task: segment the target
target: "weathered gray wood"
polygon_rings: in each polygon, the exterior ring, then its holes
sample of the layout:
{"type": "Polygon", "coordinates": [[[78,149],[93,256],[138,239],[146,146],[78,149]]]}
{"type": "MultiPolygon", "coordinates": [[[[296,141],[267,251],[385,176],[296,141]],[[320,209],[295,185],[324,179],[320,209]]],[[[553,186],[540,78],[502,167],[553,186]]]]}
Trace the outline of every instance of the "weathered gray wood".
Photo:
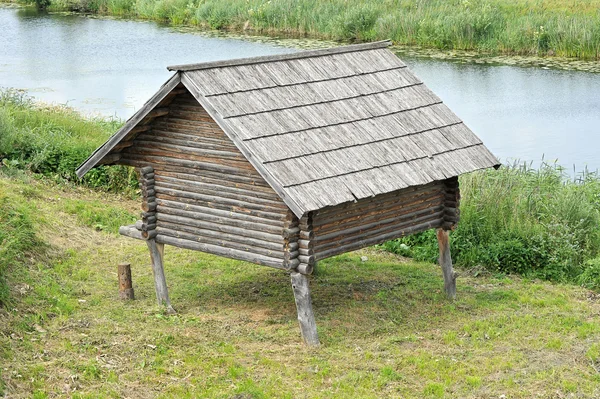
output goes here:
{"type": "Polygon", "coordinates": [[[167,235],[172,237],[181,238],[205,244],[211,244],[216,246],[220,246],[224,248],[231,248],[250,253],[257,254],[279,259],[283,262],[284,256],[282,244],[272,244],[250,239],[245,237],[239,237],[223,234],[208,235],[207,231],[203,232],[188,226],[165,222],[161,222],[160,225],[156,231],[162,236],[167,235]],[[270,246],[269,249],[264,247],[270,246]]]}
{"type": "Polygon", "coordinates": [[[155,284],[156,295],[159,305],[164,305],[169,314],[174,314],[176,312],[171,305],[168,293],[168,289],[164,272],[162,249],[159,249],[156,240],[152,239],[146,240],[150,253],[155,284]]]}
{"type": "Polygon", "coordinates": [[[296,202],[289,197],[281,185],[264,166],[261,162],[260,163],[246,147],[241,139],[233,133],[233,130],[230,126],[219,114],[213,107],[209,101],[203,96],[195,82],[185,75],[181,75],[182,81],[184,85],[227,135],[231,139],[259,173],[281,197],[295,214],[300,218],[305,212],[298,206],[296,202]]]}
{"type": "Polygon", "coordinates": [[[134,300],[134,291],[132,285],[132,280],[130,264],[128,263],[120,263],[118,266],[119,295],[121,300],[134,300]]]}
{"type": "Polygon", "coordinates": [[[141,231],[136,228],[135,225],[131,225],[127,226],[121,226],[119,229],[119,234],[122,235],[132,238],[141,240],[145,240],[142,236],[141,231]]]}
{"type": "Polygon", "coordinates": [[[313,273],[314,269],[314,264],[300,263],[302,262],[298,261],[299,263],[296,269],[297,272],[302,274],[309,275],[313,273]]]}
{"type": "Polygon", "coordinates": [[[320,260],[340,254],[356,250],[366,247],[382,243],[386,241],[416,233],[440,226],[441,222],[439,219],[428,221],[403,229],[386,233],[378,234],[365,239],[358,239],[350,240],[344,245],[335,246],[328,248],[315,248],[315,259],[320,260]]]}
{"type": "Polygon", "coordinates": [[[143,227],[143,221],[141,220],[137,220],[139,221],[136,221],[134,226],[135,226],[136,229],[141,231],[143,227]]]}
{"type": "Polygon", "coordinates": [[[161,199],[157,199],[158,206],[156,210],[160,213],[175,215],[189,218],[210,223],[217,223],[242,228],[248,230],[255,230],[267,233],[276,234],[281,234],[283,222],[255,216],[247,215],[241,212],[234,212],[198,206],[161,199]]]}
{"type": "Polygon", "coordinates": [[[77,176],[81,178],[105,156],[110,152],[113,147],[117,144],[151,112],[167,95],[171,91],[180,83],[180,74],[176,73],[161,87],[157,93],[153,96],[125,123],[123,127],[112,136],[85,161],[80,165],[76,171],[77,176]]]}
{"type": "Polygon", "coordinates": [[[191,227],[188,231],[192,231],[200,235],[226,239],[233,239],[253,245],[263,246],[267,248],[272,248],[274,247],[281,248],[284,241],[281,235],[266,233],[255,230],[248,230],[224,224],[220,224],[215,222],[204,222],[200,220],[158,212],[157,216],[159,227],[164,226],[169,222],[181,225],[185,225],[191,227]]]}
{"type": "Polygon", "coordinates": [[[444,278],[444,289],[447,295],[450,299],[454,299],[456,296],[456,280],[457,276],[453,269],[451,254],[450,250],[449,233],[447,230],[441,229],[437,229],[437,236],[439,248],[439,263],[442,269],[444,278]]]}
{"type": "Polygon", "coordinates": [[[368,50],[381,48],[385,48],[391,45],[390,40],[376,42],[333,48],[298,52],[289,54],[264,56],[229,60],[208,62],[197,64],[189,64],[168,66],[167,69],[171,71],[185,71],[227,67],[241,65],[247,65],[288,60],[298,59],[351,52],[368,50]]]}
{"type": "Polygon", "coordinates": [[[157,241],[166,244],[172,245],[177,247],[200,251],[230,258],[249,262],[257,264],[271,267],[282,270],[286,270],[281,259],[277,259],[228,248],[224,248],[220,246],[202,243],[184,239],[162,235],[157,236],[157,241]]]}
{"type": "Polygon", "coordinates": [[[298,319],[301,329],[301,333],[305,343],[310,346],[316,346],[320,345],[316,325],[315,317],[313,311],[309,285],[309,280],[307,276],[301,273],[291,272],[291,281],[298,315],[298,319]]]}

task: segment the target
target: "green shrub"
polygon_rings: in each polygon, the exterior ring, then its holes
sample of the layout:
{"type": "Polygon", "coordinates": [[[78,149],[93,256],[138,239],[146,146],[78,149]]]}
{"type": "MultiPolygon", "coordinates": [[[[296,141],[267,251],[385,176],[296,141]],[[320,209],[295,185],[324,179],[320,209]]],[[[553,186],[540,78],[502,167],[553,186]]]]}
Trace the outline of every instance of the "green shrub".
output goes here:
{"type": "MultiPolygon", "coordinates": [[[[86,119],[70,108],[53,106],[49,107],[36,105],[22,93],[12,90],[0,91],[0,159],[5,167],[18,168],[64,180],[78,182],[75,171],[80,164],[120,126],[120,121],[94,119],[86,119]]],[[[95,169],[86,175],[81,182],[88,186],[114,191],[130,191],[138,188],[135,174],[127,167],[117,166],[107,167],[103,166],[95,169]]]]}
{"type": "MultiPolygon", "coordinates": [[[[514,165],[495,170],[483,171],[461,176],[461,220],[452,235],[451,243],[453,259],[457,264],[468,267],[483,266],[495,272],[516,273],[557,281],[572,281],[584,270],[586,261],[597,256],[600,251],[600,179],[596,174],[584,173],[576,182],[569,178],[560,167],[543,163],[538,170],[525,165],[514,165]]],[[[385,249],[425,261],[435,261],[437,257],[437,244],[433,230],[384,244],[385,249]],[[406,247],[399,250],[401,243],[406,247]]]]}
{"type": "Polygon", "coordinates": [[[594,258],[586,262],[583,273],[578,277],[578,283],[586,288],[595,290],[600,292],[600,258],[594,258]]]}

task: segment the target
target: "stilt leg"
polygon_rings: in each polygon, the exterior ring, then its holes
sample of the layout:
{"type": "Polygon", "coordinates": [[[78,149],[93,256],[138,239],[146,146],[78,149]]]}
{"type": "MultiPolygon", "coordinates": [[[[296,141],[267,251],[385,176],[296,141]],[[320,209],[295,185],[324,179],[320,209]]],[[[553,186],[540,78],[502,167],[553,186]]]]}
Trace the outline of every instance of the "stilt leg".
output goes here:
{"type": "Polygon", "coordinates": [[[316,346],[320,345],[317,332],[315,319],[312,307],[312,303],[310,293],[308,276],[295,272],[291,272],[291,278],[292,286],[297,307],[298,319],[300,325],[302,336],[306,344],[310,346],[316,346]]]}
{"type": "Polygon", "coordinates": [[[449,298],[454,299],[456,296],[456,278],[457,276],[453,270],[449,239],[449,232],[441,228],[437,230],[437,236],[439,248],[439,263],[443,271],[444,283],[444,288],[446,293],[449,298]]]}
{"type": "Polygon", "coordinates": [[[176,313],[176,312],[171,305],[169,297],[163,265],[164,244],[159,244],[153,239],[146,240],[150,252],[155,283],[156,297],[159,305],[166,305],[167,313],[172,314],[176,313]]]}

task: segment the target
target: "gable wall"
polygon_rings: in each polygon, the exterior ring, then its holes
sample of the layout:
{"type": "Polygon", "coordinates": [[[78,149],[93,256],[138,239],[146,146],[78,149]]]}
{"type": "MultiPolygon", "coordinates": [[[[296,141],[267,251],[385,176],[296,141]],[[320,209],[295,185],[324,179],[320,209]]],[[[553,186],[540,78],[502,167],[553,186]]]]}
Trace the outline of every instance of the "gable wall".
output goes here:
{"type": "Polygon", "coordinates": [[[223,255],[223,248],[227,249],[226,256],[275,267],[284,267],[286,240],[283,236],[283,230],[298,222],[281,199],[256,171],[219,127],[188,92],[177,96],[168,106],[168,115],[153,120],[150,130],[137,135],[132,146],[123,150],[120,163],[139,167],[150,166],[154,167],[157,210],[157,231],[159,235],[170,237],[179,246],[223,255]]]}

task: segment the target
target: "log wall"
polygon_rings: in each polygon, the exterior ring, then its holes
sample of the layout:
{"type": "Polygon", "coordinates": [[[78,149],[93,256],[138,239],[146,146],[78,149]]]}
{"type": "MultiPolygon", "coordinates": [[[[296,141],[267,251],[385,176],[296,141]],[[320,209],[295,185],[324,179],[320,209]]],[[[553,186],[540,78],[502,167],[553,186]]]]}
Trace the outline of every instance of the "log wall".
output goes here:
{"type": "Polygon", "coordinates": [[[162,116],[158,117],[123,150],[119,163],[141,168],[150,165],[154,168],[153,194],[156,202],[156,230],[161,240],[168,244],[284,269],[293,268],[297,265],[297,234],[293,234],[299,221],[290,214],[286,205],[251,165],[214,121],[188,92],[184,91],[176,96],[168,106],[164,107],[162,116]]]}
{"type": "Polygon", "coordinates": [[[458,188],[458,180],[454,179],[406,189],[355,202],[322,209],[302,218],[299,226],[305,230],[304,236],[312,238],[305,241],[300,240],[300,254],[306,253],[306,262],[315,261],[340,254],[437,227],[452,228],[458,220],[457,204],[458,188]]]}

